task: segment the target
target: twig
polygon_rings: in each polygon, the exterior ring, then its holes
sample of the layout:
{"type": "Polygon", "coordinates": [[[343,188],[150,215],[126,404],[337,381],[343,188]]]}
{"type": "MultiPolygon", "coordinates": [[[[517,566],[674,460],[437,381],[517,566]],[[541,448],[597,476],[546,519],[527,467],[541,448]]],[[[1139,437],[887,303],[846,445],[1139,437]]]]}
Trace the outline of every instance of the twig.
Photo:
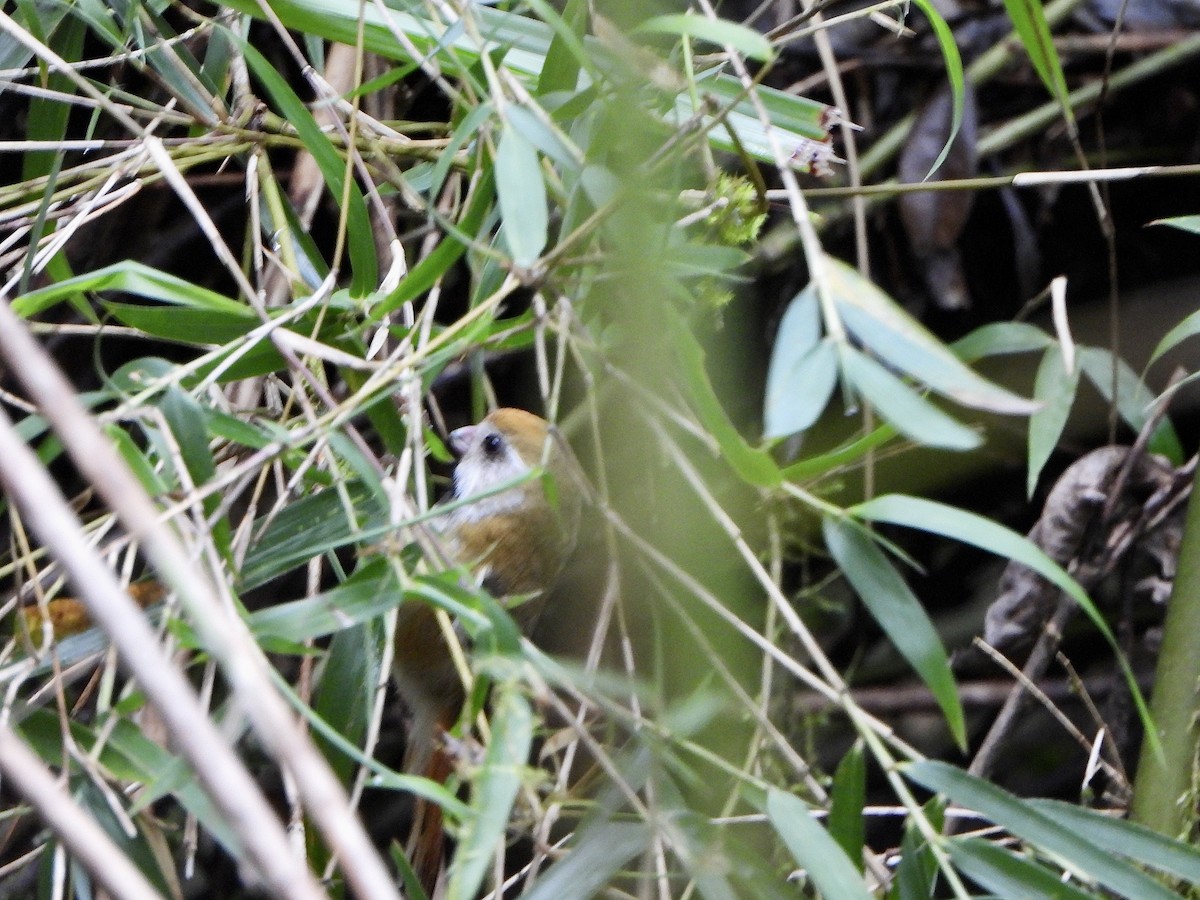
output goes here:
{"type": "MultiPolygon", "coordinates": [[[[1060,596],[1052,617],[1046,624],[1033,650],[1021,671],[1021,680],[1012,689],[1005,703],[980,746],[968,769],[970,774],[983,778],[989,774],[1001,744],[1029,698],[1025,685],[1041,678],[1058,648],[1062,638],[1063,629],[1075,611],[1075,601],[1066,594],[1060,596]]],[[[984,647],[982,640],[977,638],[976,642],[984,647]]]]}
{"type": "MultiPolygon", "coordinates": [[[[1058,707],[1050,697],[1034,682],[1026,679],[1025,675],[1006,657],[985,642],[977,638],[974,643],[999,665],[1008,671],[1024,688],[1029,695],[1040,702],[1050,714],[1076,741],[1086,752],[1090,747],[1092,742],[1058,707]]],[[[1111,764],[1102,760],[1100,765],[1109,777],[1118,782],[1124,782],[1124,775],[1111,764]]]]}

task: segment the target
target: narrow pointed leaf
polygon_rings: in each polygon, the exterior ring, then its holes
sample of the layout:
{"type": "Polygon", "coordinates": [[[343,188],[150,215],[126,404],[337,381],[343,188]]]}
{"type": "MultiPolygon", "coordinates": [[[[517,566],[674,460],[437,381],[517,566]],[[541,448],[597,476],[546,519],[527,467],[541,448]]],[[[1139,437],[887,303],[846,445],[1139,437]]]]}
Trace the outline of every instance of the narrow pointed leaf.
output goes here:
{"type": "Polygon", "coordinates": [[[701,39],[718,45],[731,47],[746,56],[764,62],[768,61],[775,55],[770,41],[757,31],[742,25],[726,20],[709,18],[703,15],[683,14],[666,14],[649,18],[639,23],[635,31],[645,33],[662,33],[701,39]]]}
{"type": "Polygon", "coordinates": [[[963,872],[998,897],[1036,897],[1048,900],[1095,900],[1095,894],[1083,891],[1064,881],[1059,874],[1034,861],[988,841],[970,838],[948,842],[947,849],[952,861],[963,872]]]}
{"type": "Polygon", "coordinates": [[[1092,844],[1173,876],[1200,884],[1200,850],[1191,844],[1170,838],[1142,825],[1066,802],[1040,798],[1027,801],[1029,805],[1057,823],[1060,828],[1078,835],[1092,844]]]}
{"type": "Polygon", "coordinates": [[[505,124],[495,162],[495,174],[505,242],[516,264],[523,267],[532,266],[546,246],[548,221],[546,189],[536,148],[511,124],[505,124]]]}
{"type": "Polygon", "coordinates": [[[827,256],[829,275],[835,302],[847,329],[878,357],[895,369],[912,376],[936,392],[962,405],[1003,414],[1026,415],[1036,410],[1036,404],[989,381],[976,373],[878,287],[842,261],[827,256]]]}
{"type": "MultiPolygon", "coordinates": [[[[1115,403],[1121,416],[1134,432],[1140,432],[1148,420],[1156,399],[1144,382],[1123,359],[1116,358],[1117,378],[1115,403]]],[[[1083,372],[1109,404],[1114,402],[1112,372],[1114,356],[1107,348],[1085,347],[1079,350],[1077,359],[1083,372]]],[[[1170,421],[1164,417],[1158,422],[1150,439],[1149,450],[1163,454],[1177,466],[1183,463],[1182,445],[1170,421]]]]}
{"type": "Polygon", "coordinates": [[[964,75],[961,57],[951,28],[931,0],[915,0],[915,4],[923,13],[931,25],[943,58],[943,62],[952,95],[952,106],[951,125],[946,142],[930,170],[930,176],[942,165],[950,151],[963,122],[965,102],[965,88],[964,75]]]}
{"type": "Polygon", "coordinates": [[[843,757],[835,772],[830,797],[830,810],[828,820],[828,831],[858,870],[863,871],[863,850],[865,843],[865,821],[863,813],[866,802],[866,761],[861,743],[856,743],[843,757]]]}
{"type": "Polygon", "coordinates": [[[859,394],[872,404],[883,418],[903,434],[924,445],[954,450],[970,450],[980,445],[981,439],[977,433],[940,410],[876,361],[849,345],[841,345],[839,349],[843,373],[847,380],[859,394]]]}
{"type": "Polygon", "coordinates": [[[929,759],[908,766],[905,773],[909,779],[929,789],[946,795],[953,801],[976,811],[1036,848],[1060,857],[1078,872],[1087,874],[1112,891],[1141,900],[1169,900],[1178,896],[1132,865],[1115,857],[1106,849],[1095,846],[1084,837],[1060,824],[1040,810],[995,785],[948,764],[929,759]]]}
{"type": "Polygon", "coordinates": [[[341,206],[344,198],[348,247],[353,270],[351,292],[356,297],[364,296],[378,286],[378,265],[372,229],[364,197],[352,178],[348,184],[346,163],[317,123],[306,105],[300,100],[286,81],[254,46],[235,36],[251,70],[264,87],[282,114],[294,128],[318,167],[335,202],[341,206]]]}
{"type": "Polygon", "coordinates": [[[808,876],[823,896],[843,900],[865,900],[871,896],[864,886],[863,880],[856,868],[833,838],[812,816],[808,806],[794,795],[772,787],[767,793],[766,810],[769,820],[798,865],[806,871],[808,876]]]}
{"type": "Polygon", "coordinates": [[[448,897],[472,897],[476,895],[497,851],[503,849],[508,818],[522,780],[532,742],[534,718],[528,701],[511,686],[501,686],[494,707],[491,736],[481,770],[473,788],[471,805],[473,813],[465,823],[450,870],[448,897]]]}
{"type": "Polygon", "coordinates": [[[1060,348],[1056,345],[1046,351],[1039,367],[1035,383],[1035,397],[1043,406],[1030,418],[1028,450],[1027,495],[1033,496],[1041,472],[1058,443],[1073,404],[1078,387],[1080,370],[1078,364],[1070,374],[1065,369],[1064,357],[1060,348]]]}
{"type": "Polygon", "coordinates": [[[805,429],[815,422],[827,404],[836,383],[837,360],[833,345],[821,341],[820,316],[815,287],[810,283],[791,301],[780,323],[773,348],[768,372],[764,416],[764,435],[768,439],[786,436],[805,429]]]}
{"type": "Polygon", "coordinates": [[[1042,0],[1005,0],[1004,4],[1015,29],[1036,71],[1051,95],[1059,102],[1068,118],[1073,118],[1068,101],[1068,90],[1065,78],[1045,14],[1042,0]]]}
{"type": "Polygon", "coordinates": [[[945,648],[923,607],[878,546],[859,528],[845,521],[827,517],[822,525],[827,548],[844,575],[893,644],[920,676],[937,700],[956,743],[963,749],[966,745],[965,719],[945,648]]]}

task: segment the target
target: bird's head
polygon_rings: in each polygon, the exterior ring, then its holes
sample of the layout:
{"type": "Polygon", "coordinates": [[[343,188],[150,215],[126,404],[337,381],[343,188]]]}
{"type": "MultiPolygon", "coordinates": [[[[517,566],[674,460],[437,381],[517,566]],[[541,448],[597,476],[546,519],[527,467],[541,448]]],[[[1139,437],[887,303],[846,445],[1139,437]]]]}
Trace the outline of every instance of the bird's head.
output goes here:
{"type": "Polygon", "coordinates": [[[543,418],[520,409],[502,408],[494,411],[477,424],[457,429],[450,434],[450,447],[459,459],[454,472],[454,495],[457,500],[473,500],[458,510],[459,518],[477,520],[493,515],[511,513],[526,505],[544,504],[550,501],[546,487],[539,479],[521,479],[542,468],[551,475],[556,502],[573,518],[577,517],[580,500],[577,465],[568,446],[543,418]]]}

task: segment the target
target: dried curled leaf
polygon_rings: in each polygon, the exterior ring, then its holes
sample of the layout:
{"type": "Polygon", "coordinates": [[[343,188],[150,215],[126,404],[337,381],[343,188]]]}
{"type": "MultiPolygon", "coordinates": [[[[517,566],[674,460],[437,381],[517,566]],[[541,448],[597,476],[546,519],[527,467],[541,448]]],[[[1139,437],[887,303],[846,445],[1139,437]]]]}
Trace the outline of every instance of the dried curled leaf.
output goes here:
{"type": "MultiPolygon", "coordinates": [[[[1110,494],[1129,457],[1130,447],[1108,446],[1085,455],[1065,471],[1047,497],[1041,516],[1027,537],[1072,574],[1090,593],[1113,573],[1135,575],[1130,581],[1155,600],[1164,600],[1173,580],[1182,526],[1182,508],[1162,503],[1176,489],[1176,470],[1163,457],[1144,453],[1135,460],[1117,498],[1110,494]]],[[[1058,594],[1056,588],[1020,563],[1009,563],[1001,578],[999,594],[986,613],[984,641],[1007,652],[1031,643],[1053,611],[1058,594]]]]}
{"type": "MultiPolygon", "coordinates": [[[[969,191],[921,191],[901,194],[898,203],[901,220],[925,282],[935,303],[942,309],[959,309],[967,307],[970,301],[957,244],[972,207],[973,193],[969,191]]],[[[977,174],[977,117],[974,91],[968,81],[965,86],[962,124],[941,166],[933,169],[951,130],[953,105],[949,88],[939,91],[926,103],[912,129],[898,163],[898,173],[901,183],[966,179],[977,174]]]]}
{"type": "MultiPolygon", "coordinates": [[[[86,631],[92,624],[86,605],[75,598],[56,598],[45,603],[46,614],[56,640],[86,631]]],[[[165,589],[159,582],[147,581],[130,584],[128,590],[130,596],[143,610],[162,600],[165,595],[165,589]]],[[[43,627],[43,608],[35,604],[21,607],[18,627],[36,639],[43,627]]]]}

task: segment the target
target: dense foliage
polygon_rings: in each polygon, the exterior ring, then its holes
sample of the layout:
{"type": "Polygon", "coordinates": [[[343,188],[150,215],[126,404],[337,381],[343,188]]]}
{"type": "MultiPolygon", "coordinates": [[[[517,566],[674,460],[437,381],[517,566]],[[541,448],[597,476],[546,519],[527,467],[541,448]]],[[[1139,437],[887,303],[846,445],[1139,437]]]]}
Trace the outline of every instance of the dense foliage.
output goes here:
{"type": "MultiPolygon", "coordinates": [[[[1182,512],[1192,474],[1165,405],[1112,347],[1075,344],[1067,328],[995,322],[948,346],[869,277],[863,202],[1020,183],[1012,174],[978,179],[977,159],[1054,122],[1087,169],[1077,116],[1099,95],[1200,50],[1194,36],[1078,86],[1064,73],[1052,36],[1070,5],[1007,0],[1002,32],[963,69],[961,33],[926,0],[800,14],[773,29],[702,0],[690,5],[289,0],[222,4],[27,0],[0,14],[0,83],[7,167],[0,192],[2,275],[0,465],[9,546],[1,563],[12,637],[0,652],[1,895],[231,896],[265,890],[282,897],[419,895],[401,847],[414,794],[442,805],[453,843],[446,895],[611,896],[1177,896],[1178,885],[1200,883],[1200,855],[1188,843],[1195,750],[1190,668],[1161,669],[1185,688],[1181,708],[1148,708],[1140,667],[1095,594],[1148,534],[1184,543],[1177,594],[1190,570],[1182,512]],[[1021,798],[961,758],[977,739],[945,633],[922,602],[913,533],[1010,561],[1006,589],[1049,592],[1020,638],[1038,642],[1051,610],[1081,611],[1147,748],[1136,784],[1101,726],[1077,735],[1109,782],[1081,803],[1021,798]],[[543,411],[574,445],[591,483],[588,534],[566,592],[531,643],[499,604],[431,549],[430,514],[448,469],[447,428],[478,418],[498,400],[543,411]],[[1137,503],[1113,507],[1067,550],[961,505],[873,488],[877,461],[897,457],[915,467],[986,466],[989,437],[1027,428],[1024,481],[1032,495],[1089,381],[1139,443],[1086,489],[1116,496],[1146,451],[1161,454],[1162,476],[1137,503]],[[460,622],[470,700],[449,742],[458,766],[446,786],[399,771],[403,713],[388,686],[397,605],[428,603],[460,622]],[[858,150],[830,24],[877,28],[881,21],[937,63],[940,97],[858,150]],[[856,674],[874,667],[915,686],[936,716],[936,737],[910,734],[855,693],[856,674]],[[983,135],[974,90],[1006,65],[1026,71],[1038,105],[983,135]],[[755,284],[777,276],[783,258],[789,284],[767,363],[750,352],[755,284]],[[781,77],[804,42],[831,85],[811,100],[781,77]],[[979,372],[980,360],[1038,359],[1034,383],[1014,387],[979,372]],[[838,619],[884,637],[886,659],[843,652],[838,619]],[[827,225],[859,223],[858,266],[834,257],[827,225]],[[1138,825],[1119,817],[1131,794],[1160,798],[1138,825]],[[881,175],[905,142],[898,186],[881,175]]],[[[965,303],[950,254],[968,208],[899,201],[905,229],[932,292],[965,303]]],[[[1155,359],[1200,330],[1191,316],[1162,338],[1155,359]]]]}

